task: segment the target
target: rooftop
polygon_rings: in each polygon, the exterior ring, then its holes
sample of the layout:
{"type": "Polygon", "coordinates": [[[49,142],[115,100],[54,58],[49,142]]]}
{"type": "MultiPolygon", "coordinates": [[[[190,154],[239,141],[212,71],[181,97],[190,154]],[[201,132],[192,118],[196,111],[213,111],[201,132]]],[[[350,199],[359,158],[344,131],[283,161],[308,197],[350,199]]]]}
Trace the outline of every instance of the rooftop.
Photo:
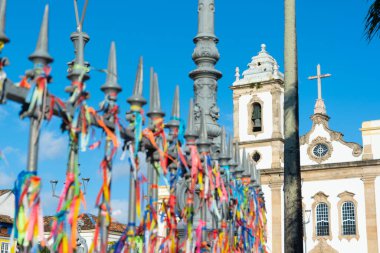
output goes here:
{"type": "Polygon", "coordinates": [[[279,70],[279,66],[277,62],[266,50],[266,45],[262,43],[261,47],[261,51],[256,56],[252,57],[251,61],[248,65],[248,69],[243,72],[243,77],[244,78],[240,79],[240,72],[239,68],[236,68],[236,74],[235,72],[236,80],[233,85],[234,86],[247,84],[260,82],[267,81],[275,79],[279,79],[284,80],[284,75],[279,70]]]}
{"type": "MultiPolygon", "coordinates": [[[[95,227],[98,217],[94,215],[90,214],[82,214],[78,217],[83,221],[84,225],[81,228],[82,231],[86,231],[95,229],[95,227]]],[[[109,231],[118,233],[122,233],[125,229],[127,225],[117,222],[111,222],[110,226],[109,231]]],[[[44,219],[44,232],[51,231],[51,225],[55,218],[55,216],[45,216],[44,219]]]]}

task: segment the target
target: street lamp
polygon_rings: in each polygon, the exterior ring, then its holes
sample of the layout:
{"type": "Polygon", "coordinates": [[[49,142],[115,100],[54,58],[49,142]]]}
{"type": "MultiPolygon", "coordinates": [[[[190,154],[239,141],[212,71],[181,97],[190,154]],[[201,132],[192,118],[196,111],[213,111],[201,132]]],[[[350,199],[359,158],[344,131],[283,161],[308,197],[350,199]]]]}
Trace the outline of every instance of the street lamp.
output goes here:
{"type": "Polygon", "coordinates": [[[59,196],[55,194],[56,187],[58,182],[58,180],[50,180],[50,182],[52,186],[52,196],[58,198],[59,198],[59,196]]]}
{"type": "MultiPolygon", "coordinates": [[[[60,198],[60,196],[56,194],[56,187],[58,183],[58,180],[50,180],[50,183],[52,187],[52,197],[59,198],[60,198]]],[[[88,178],[82,178],[82,182],[84,183],[80,184],[83,186],[83,195],[86,195],[87,186],[90,180],[89,176],[88,178]]]]}
{"type": "Polygon", "coordinates": [[[89,176],[88,178],[82,178],[82,180],[83,184],[82,182],[83,188],[83,194],[86,195],[86,187],[88,184],[90,180],[89,176]]]}

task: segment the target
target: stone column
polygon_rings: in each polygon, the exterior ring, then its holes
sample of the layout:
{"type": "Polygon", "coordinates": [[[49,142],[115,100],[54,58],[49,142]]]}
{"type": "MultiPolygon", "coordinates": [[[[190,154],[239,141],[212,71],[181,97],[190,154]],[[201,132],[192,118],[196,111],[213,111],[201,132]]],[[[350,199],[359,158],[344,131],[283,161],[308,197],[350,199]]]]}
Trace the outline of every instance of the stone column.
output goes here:
{"type": "Polygon", "coordinates": [[[272,208],[272,252],[281,253],[282,251],[282,215],[281,206],[282,198],[281,196],[282,184],[281,178],[279,178],[269,183],[269,187],[271,188],[272,208]]]}
{"type": "Polygon", "coordinates": [[[362,178],[364,185],[365,202],[366,222],[367,241],[368,249],[368,253],[378,252],[378,236],[377,229],[376,204],[375,182],[376,176],[368,175],[364,175],[362,178]]]}
{"type": "Polygon", "coordinates": [[[278,87],[273,87],[270,92],[272,96],[272,115],[273,127],[272,138],[283,138],[281,131],[281,89],[278,87]]]}
{"type": "Polygon", "coordinates": [[[364,144],[363,149],[363,154],[362,159],[365,160],[371,160],[373,159],[372,146],[371,144],[364,144]]]}
{"type": "Polygon", "coordinates": [[[283,136],[281,132],[281,122],[282,124],[281,117],[281,89],[278,87],[273,87],[270,92],[272,96],[272,119],[273,125],[272,138],[275,139],[271,144],[272,148],[272,160],[271,169],[275,168],[276,169],[281,168],[281,157],[283,150],[283,142],[277,139],[283,139],[283,136]]]}

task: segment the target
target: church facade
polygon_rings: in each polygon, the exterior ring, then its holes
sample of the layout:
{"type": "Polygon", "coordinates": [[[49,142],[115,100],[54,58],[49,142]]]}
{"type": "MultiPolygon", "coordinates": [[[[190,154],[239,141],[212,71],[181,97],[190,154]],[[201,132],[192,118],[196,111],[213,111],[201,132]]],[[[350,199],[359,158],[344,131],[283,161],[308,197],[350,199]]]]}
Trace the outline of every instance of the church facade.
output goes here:
{"type": "MultiPolygon", "coordinates": [[[[314,109],[314,113],[311,117],[312,127],[306,134],[300,137],[300,145],[304,231],[304,251],[313,253],[320,252],[341,252],[345,253],[358,252],[379,252],[380,235],[377,228],[380,224],[380,193],[376,194],[376,190],[380,189],[380,120],[363,122],[361,130],[363,141],[362,145],[344,140],[342,133],[329,128],[329,118],[321,92],[321,78],[330,76],[321,74],[319,65],[317,76],[309,78],[318,80],[318,96],[314,109]]],[[[245,148],[248,158],[261,172],[261,180],[265,194],[268,222],[268,245],[271,251],[275,253],[283,252],[284,215],[283,186],[284,128],[284,76],[279,70],[279,66],[274,58],[268,53],[264,43],[259,54],[253,57],[246,70],[241,75],[238,67],[235,72],[236,79],[231,87],[233,91],[234,125],[234,141],[239,143],[241,152],[245,148]]]]}

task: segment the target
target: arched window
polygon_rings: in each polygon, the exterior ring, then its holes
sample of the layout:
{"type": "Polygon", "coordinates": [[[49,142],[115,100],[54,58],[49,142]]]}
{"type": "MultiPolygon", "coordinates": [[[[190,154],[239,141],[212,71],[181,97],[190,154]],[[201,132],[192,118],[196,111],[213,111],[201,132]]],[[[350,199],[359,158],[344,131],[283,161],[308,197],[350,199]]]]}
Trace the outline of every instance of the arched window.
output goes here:
{"type": "Polygon", "coordinates": [[[252,104],[253,109],[252,112],[252,116],[251,118],[253,127],[252,130],[254,132],[258,132],[262,131],[262,109],[260,104],[256,102],[252,104]]]}
{"type": "Polygon", "coordinates": [[[328,206],[327,204],[322,202],[322,203],[317,204],[316,209],[316,235],[319,236],[329,236],[330,232],[329,231],[329,213],[328,206]]]}
{"type": "Polygon", "coordinates": [[[345,235],[355,235],[356,233],[355,213],[355,207],[353,203],[354,202],[348,201],[350,202],[345,202],[342,206],[342,210],[341,208],[342,214],[342,234],[345,235]]]}
{"type": "Polygon", "coordinates": [[[339,239],[347,239],[348,241],[354,238],[359,239],[357,208],[357,203],[353,196],[356,194],[346,191],[337,195],[340,199],[338,203],[339,227],[339,239]]]}
{"type": "Polygon", "coordinates": [[[313,233],[313,241],[322,239],[324,240],[329,239],[327,240],[332,240],[331,227],[331,205],[328,199],[329,196],[319,190],[312,198],[315,200],[312,204],[312,214],[313,228],[314,226],[313,233]]]}

